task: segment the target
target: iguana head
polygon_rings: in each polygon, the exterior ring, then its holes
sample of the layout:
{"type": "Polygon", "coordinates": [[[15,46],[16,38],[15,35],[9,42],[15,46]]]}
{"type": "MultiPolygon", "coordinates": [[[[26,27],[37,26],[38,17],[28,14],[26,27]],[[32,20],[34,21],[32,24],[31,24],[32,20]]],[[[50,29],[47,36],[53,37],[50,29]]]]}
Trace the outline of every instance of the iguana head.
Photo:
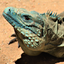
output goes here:
{"type": "MultiPolygon", "coordinates": [[[[32,11],[28,12],[27,10],[22,8],[20,9],[18,8],[8,7],[4,10],[3,15],[6,19],[13,27],[16,31],[18,31],[20,35],[19,36],[27,46],[28,47],[35,48],[41,44],[42,42],[43,44],[43,38],[42,40],[43,36],[43,30],[44,24],[41,14],[37,13],[38,12],[32,11]]],[[[44,14],[43,13],[43,15],[44,15],[44,14]]]]}

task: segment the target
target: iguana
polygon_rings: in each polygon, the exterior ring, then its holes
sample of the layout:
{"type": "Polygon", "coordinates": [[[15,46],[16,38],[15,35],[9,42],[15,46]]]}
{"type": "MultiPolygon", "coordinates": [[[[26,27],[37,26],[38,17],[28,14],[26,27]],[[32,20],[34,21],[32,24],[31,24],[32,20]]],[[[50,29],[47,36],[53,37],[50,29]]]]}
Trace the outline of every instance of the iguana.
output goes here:
{"type": "MultiPolygon", "coordinates": [[[[6,20],[13,26],[17,39],[20,46],[26,54],[30,55],[31,56],[36,56],[40,54],[41,52],[45,52],[50,54],[56,57],[64,57],[64,43],[63,45],[64,41],[64,12],[60,14],[58,14],[58,15],[49,11],[46,12],[48,13],[39,13],[35,11],[27,11],[26,9],[22,8],[7,7],[3,12],[3,15],[6,20]]],[[[13,42],[11,40],[11,42],[9,44],[13,42]]],[[[15,35],[11,35],[14,36],[15,36],[15,35]]],[[[14,40],[16,40],[15,38],[14,40]]]]}

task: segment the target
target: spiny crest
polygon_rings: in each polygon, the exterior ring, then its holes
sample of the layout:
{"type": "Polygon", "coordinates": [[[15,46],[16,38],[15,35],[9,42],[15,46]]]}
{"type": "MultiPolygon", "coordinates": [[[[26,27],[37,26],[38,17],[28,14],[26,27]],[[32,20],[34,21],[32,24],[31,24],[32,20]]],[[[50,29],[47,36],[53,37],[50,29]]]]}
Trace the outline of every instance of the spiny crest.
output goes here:
{"type": "Polygon", "coordinates": [[[57,13],[54,12],[53,14],[53,11],[49,11],[49,9],[46,13],[46,15],[52,16],[50,15],[57,16],[57,13]]]}
{"type": "Polygon", "coordinates": [[[57,13],[54,12],[53,14],[53,11],[49,11],[49,9],[46,13],[46,16],[53,20],[54,20],[54,22],[58,21],[58,24],[62,24],[63,20],[63,18],[58,16],[57,13]]]}

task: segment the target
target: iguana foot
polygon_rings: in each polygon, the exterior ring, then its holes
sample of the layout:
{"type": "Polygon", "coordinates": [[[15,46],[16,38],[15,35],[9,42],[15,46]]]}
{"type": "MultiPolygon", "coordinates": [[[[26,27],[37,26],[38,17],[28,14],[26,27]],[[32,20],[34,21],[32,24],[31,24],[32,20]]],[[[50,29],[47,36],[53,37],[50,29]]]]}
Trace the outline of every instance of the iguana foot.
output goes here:
{"type": "MultiPolygon", "coordinates": [[[[11,37],[15,37],[15,38],[11,40],[8,44],[9,45],[17,41],[16,34],[12,34],[11,37]]],[[[18,49],[20,46],[18,42],[18,44],[18,49]]]]}

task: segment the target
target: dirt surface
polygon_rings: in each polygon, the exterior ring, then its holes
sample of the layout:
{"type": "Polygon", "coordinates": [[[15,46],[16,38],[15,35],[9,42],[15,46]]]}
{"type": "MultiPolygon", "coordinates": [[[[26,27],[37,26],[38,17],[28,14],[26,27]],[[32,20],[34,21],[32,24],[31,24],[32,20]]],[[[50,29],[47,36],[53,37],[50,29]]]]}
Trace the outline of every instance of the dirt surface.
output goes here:
{"type": "Polygon", "coordinates": [[[16,60],[16,64],[33,64],[31,63],[36,64],[64,64],[63,60],[64,62],[64,59],[58,59],[47,54],[44,54],[44,53],[40,56],[35,57],[31,57],[24,54],[23,53],[23,58],[21,55],[23,52],[22,49],[17,47],[17,45],[18,47],[17,42],[10,45],[8,45],[9,41],[14,38],[12,37],[11,36],[12,33],[13,35],[14,31],[11,25],[4,19],[2,15],[3,11],[6,7],[11,7],[24,8],[30,11],[33,10],[38,11],[36,12],[43,13],[48,11],[46,10],[50,10],[54,12],[57,12],[58,14],[64,11],[64,0],[0,0],[0,64],[15,64],[15,62],[16,60]],[[33,63],[32,61],[33,59],[33,63]],[[40,59],[42,60],[39,60],[40,59]]]}

